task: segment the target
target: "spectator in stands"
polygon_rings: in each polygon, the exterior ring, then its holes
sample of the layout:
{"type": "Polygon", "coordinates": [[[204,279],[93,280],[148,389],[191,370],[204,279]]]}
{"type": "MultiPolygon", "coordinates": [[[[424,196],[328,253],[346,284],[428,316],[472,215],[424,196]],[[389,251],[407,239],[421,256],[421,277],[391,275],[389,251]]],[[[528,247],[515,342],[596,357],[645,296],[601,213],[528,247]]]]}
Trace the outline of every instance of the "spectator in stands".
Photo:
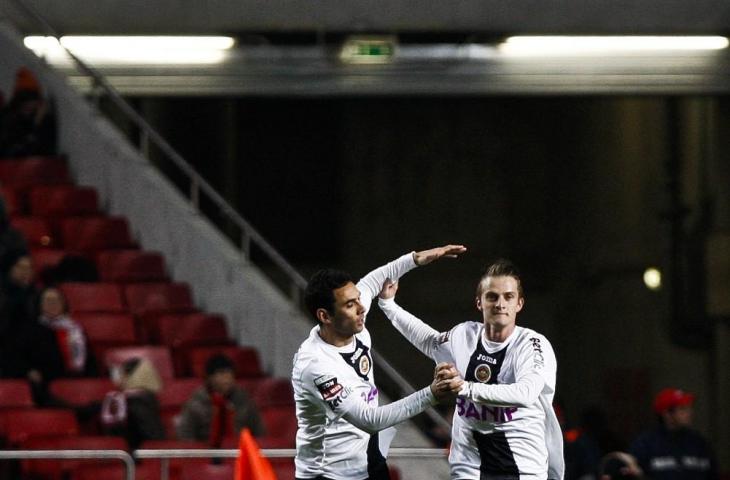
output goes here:
{"type": "Polygon", "coordinates": [[[224,437],[237,434],[243,427],[249,428],[254,436],[261,436],[265,430],[256,406],[242,387],[236,384],[233,363],[227,356],[218,353],[207,360],[205,367],[205,384],[195,391],[184,405],[177,431],[179,438],[208,442],[212,448],[219,448],[224,437]]]}
{"type": "Polygon", "coordinates": [[[156,395],[162,387],[162,381],[150,360],[134,358],[112,369],[112,378],[119,387],[118,391],[108,392],[101,406],[101,421],[107,434],[118,435],[125,437],[131,449],[137,449],[145,440],[159,440],[165,438],[165,431],[161,418],[159,402],[156,395]]]}
{"type": "Polygon", "coordinates": [[[27,251],[27,244],[25,239],[21,232],[11,226],[7,211],[6,201],[0,195],[0,264],[4,263],[3,260],[6,254],[13,252],[22,252],[27,251]]]}
{"type": "Polygon", "coordinates": [[[25,67],[21,67],[16,74],[14,91],[12,97],[0,113],[0,157],[15,157],[33,155],[49,155],[55,153],[55,120],[50,102],[43,97],[39,83],[33,73],[25,67]]]}
{"type": "Polygon", "coordinates": [[[35,319],[35,305],[37,293],[33,283],[34,277],[32,264],[30,256],[23,250],[15,250],[6,253],[0,264],[0,374],[4,377],[24,377],[28,370],[27,366],[23,361],[23,349],[20,344],[27,328],[35,319]]]}
{"type": "Polygon", "coordinates": [[[646,475],[653,480],[706,480],[718,478],[715,459],[708,442],[697,432],[691,429],[695,395],[676,388],[666,388],[659,392],[654,401],[654,409],[658,417],[659,426],[640,435],[631,445],[630,453],[635,456],[646,475]]]}
{"type": "Polygon", "coordinates": [[[619,440],[617,435],[610,430],[609,423],[603,410],[594,406],[583,411],[581,415],[580,427],[565,433],[565,450],[566,471],[565,480],[592,479],[596,478],[602,457],[610,452],[624,449],[625,445],[619,440]]]}
{"type": "Polygon", "coordinates": [[[632,479],[639,480],[644,478],[643,473],[636,460],[633,456],[624,452],[615,451],[605,455],[601,461],[599,471],[599,480],[609,480],[632,479]]]}
{"type": "Polygon", "coordinates": [[[29,371],[27,376],[31,383],[37,405],[56,406],[55,402],[49,395],[47,386],[53,380],[61,377],[86,376],[95,374],[95,363],[88,350],[87,340],[82,327],[69,316],[65,298],[58,288],[49,287],[43,290],[39,296],[38,309],[39,313],[38,320],[29,324],[25,331],[22,343],[29,371]]]}

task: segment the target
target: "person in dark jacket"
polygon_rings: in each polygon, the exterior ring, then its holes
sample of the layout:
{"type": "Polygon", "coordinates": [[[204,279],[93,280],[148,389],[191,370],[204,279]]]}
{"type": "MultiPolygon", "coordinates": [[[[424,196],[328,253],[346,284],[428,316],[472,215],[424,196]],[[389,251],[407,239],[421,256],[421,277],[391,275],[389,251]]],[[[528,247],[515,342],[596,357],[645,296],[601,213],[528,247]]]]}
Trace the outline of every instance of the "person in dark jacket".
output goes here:
{"type": "Polygon", "coordinates": [[[254,436],[260,436],[265,432],[257,407],[242,387],[235,383],[234,366],[230,359],[224,355],[214,355],[206,363],[206,375],[205,384],[193,393],[183,407],[177,430],[178,438],[208,442],[212,448],[220,447],[222,441],[225,437],[237,434],[244,427],[249,428],[254,436]]]}
{"type": "Polygon", "coordinates": [[[655,428],[640,435],[632,444],[629,451],[638,461],[640,466],[646,475],[653,480],[714,480],[718,478],[715,459],[708,442],[697,432],[691,428],[695,395],[676,388],[666,388],[657,395],[654,402],[654,408],[660,424],[655,428]]]}
{"type": "Polygon", "coordinates": [[[17,250],[6,253],[0,262],[0,376],[6,378],[25,378],[29,369],[25,359],[24,342],[28,330],[35,320],[36,312],[37,291],[34,285],[34,276],[31,258],[24,250],[17,250]]]}
{"type": "Polygon", "coordinates": [[[119,386],[119,390],[107,393],[101,407],[101,421],[106,433],[125,437],[131,449],[137,449],[145,440],[160,440],[165,438],[165,432],[160,413],[160,405],[156,395],[162,389],[162,382],[152,363],[146,359],[131,359],[112,369],[112,377],[119,386]]]}

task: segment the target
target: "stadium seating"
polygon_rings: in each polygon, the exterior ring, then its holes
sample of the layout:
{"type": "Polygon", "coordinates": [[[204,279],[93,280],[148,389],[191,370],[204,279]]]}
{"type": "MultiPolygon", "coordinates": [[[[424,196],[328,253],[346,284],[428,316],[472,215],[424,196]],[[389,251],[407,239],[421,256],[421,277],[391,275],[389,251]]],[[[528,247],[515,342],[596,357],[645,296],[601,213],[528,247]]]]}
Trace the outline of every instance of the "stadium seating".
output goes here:
{"type": "Polygon", "coordinates": [[[115,313],[126,313],[126,307],[123,300],[122,291],[118,285],[107,283],[65,283],[60,286],[61,291],[66,297],[71,313],[82,312],[115,313]]]}
{"type": "Polygon", "coordinates": [[[111,380],[106,378],[63,378],[54,380],[50,384],[50,392],[56,397],[73,406],[80,406],[87,405],[93,402],[101,402],[107,393],[116,389],[111,380]]]}
{"type": "Polygon", "coordinates": [[[4,200],[6,213],[9,217],[22,215],[26,212],[24,198],[20,190],[6,185],[0,185],[0,197],[4,200]]]}
{"type": "Polygon", "coordinates": [[[47,269],[56,267],[69,252],[63,249],[47,248],[35,248],[30,251],[34,269],[37,276],[42,276],[47,269]]]}
{"type": "Polygon", "coordinates": [[[124,287],[124,296],[131,313],[135,315],[174,313],[184,313],[196,311],[192,298],[189,286],[185,283],[146,283],[144,284],[132,284],[124,287]]]}
{"type": "Polygon", "coordinates": [[[250,347],[228,346],[217,346],[215,347],[194,347],[189,349],[187,357],[187,374],[194,377],[202,378],[205,373],[205,364],[210,356],[219,353],[223,354],[232,360],[237,378],[256,378],[264,376],[258,353],[255,349],[250,347]]]}
{"type": "MultiPolygon", "coordinates": [[[[125,471],[125,466],[118,463],[109,465],[105,464],[98,465],[94,463],[89,463],[81,464],[72,470],[69,480],[126,480],[125,471]]],[[[135,480],[159,480],[161,477],[159,465],[152,465],[138,464],[135,468],[135,480]]]]}
{"type": "Polygon", "coordinates": [[[146,346],[142,346],[111,348],[105,351],[104,364],[107,369],[113,366],[123,364],[125,361],[136,358],[144,358],[149,360],[154,366],[163,381],[166,381],[174,378],[174,372],[171,354],[167,347],[144,345],[146,346]]]}
{"type": "Polygon", "coordinates": [[[122,250],[118,251],[103,251],[97,257],[97,265],[102,281],[124,283],[153,282],[167,281],[167,276],[165,270],[164,258],[158,252],[148,252],[136,250],[122,250]]]}
{"type": "Polygon", "coordinates": [[[34,406],[30,388],[28,382],[24,380],[6,379],[0,379],[0,410],[20,408],[30,408],[34,406]]]}
{"type": "Polygon", "coordinates": [[[167,381],[158,395],[163,423],[168,438],[176,438],[176,423],[177,417],[180,413],[183,405],[196,389],[197,390],[203,383],[201,379],[186,378],[167,381]]]}
{"type": "Polygon", "coordinates": [[[131,237],[127,220],[121,217],[69,217],[61,220],[60,225],[62,241],[65,248],[76,251],[92,253],[104,250],[137,248],[131,237]]]}
{"type": "Polygon", "coordinates": [[[124,313],[107,313],[85,312],[73,313],[73,318],[82,326],[90,343],[96,346],[130,346],[138,343],[138,337],[136,333],[134,319],[132,315],[124,313]]]}
{"type": "Polygon", "coordinates": [[[3,159],[0,163],[0,183],[18,188],[44,184],[60,184],[69,183],[68,169],[65,160],[59,157],[27,157],[20,159],[3,159]]]}
{"type": "Polygon", "coordinates": [[[31,438],[38,437],[65,436],[79,435],[79,426],[73,412],[69,410],[59,409],[23,409],[19,410],[7,410],[3,412],[5,418],[4,429],[7,443],[11,446],[17,446],[31,438]]]}
{"type": "MultiPolygon", "coordinates": [[[[127,450],[127,444],[124,438],[111,436],[69,436],[65,437],[43,437],[31,438],[21,443],[20,447],[29,450],[127,450]]],[[[50,480],[60,480],[66,477],[69,473],[80,465],[91,462],[90,460],[76,459],[47,459],[42,460],[25,460],[21,462],[23,475],[32,478],[40,478],[50,480]]],[[[118,463],[117,459],[94,459],[93,463],[97,466],[118,463]]]]}
{"type": "Polygon", "coordinates": [[[57,247],[57,242],[52,227],[46,219],[39,217],[15,217],[11,219],[11,225],[23,234],[29,247],[32,248],[40,248],[38,247],[48,248],[57,247]]]}
{"type": "MultiPolygon", "coordinates": [[[[182,440],[149,440],[140,445],[140,449],[204,449],[208,448],[207,444],[201,442],[182,440]]],[[[177,458],[169,460],[169,478],[173,480],[180,479],[182,470],[190,467],[196,464],[205,464],[211,461],[206,458],[177,458]]],[[[161,461],[157,459],[146,459],[142,461],[142,465],[151,469],[150,471],[157,470],[159,473],[161,466],[161,461]]]]}
{"type": "Polygon", "coordinates": [[[266,429],[266,433],[265,437],[282,440],[286,446],[278,447],[279,448],[294,448],[297,429],[297,420],[294,405],[277,405],[275,406],[266,406],[260,409],[260,413],[266,429]]]}
{"type": "Polygon", "coordinates": [[[200,313],[186,313],[184,314],[166,314],[151,319],[145,326],[148,335],[148,339],[175,348],[196,345],[224,345],[230,343],[224,317],[220,315],[200,313]]]}
{"type": "Polygon", "coordinates": [[[91,215],[98,215],[98,196],[95,189],[87,187],[79,187],[72,185],[54,185],[50,186],[38,186],[31,189],[29,195],[29,205],[31,215],[52,218],[91,215]]]}
{"type": "Polygon", "coordinates": [[[212,480],[230,480],[233,478],[234,468],[232,464],[220,464],[203,463],[199,464],[189,465],[182,469],[181,480],[197,480],[201,479],[212,480]]]}
{"type": "Polygon", "coordinates": [[[256,402],[260,407],[267,406],[286,406],[293,405],[293,389],[291,384],[291,380],[283,378],[277,378],[267,377],[259,380],[255,393],[253,397],[256,402]]]}

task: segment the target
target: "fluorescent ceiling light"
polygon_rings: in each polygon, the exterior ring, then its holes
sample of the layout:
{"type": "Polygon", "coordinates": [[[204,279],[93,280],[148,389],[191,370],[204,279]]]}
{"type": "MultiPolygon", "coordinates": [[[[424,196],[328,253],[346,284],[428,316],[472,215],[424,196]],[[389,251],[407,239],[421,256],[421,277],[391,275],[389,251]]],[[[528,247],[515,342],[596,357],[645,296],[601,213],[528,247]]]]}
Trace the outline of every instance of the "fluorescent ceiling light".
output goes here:
{"type": "Polygon", "coordinates": [[[520,56],[548,56],[592,54],[600,53],[661,52],[709,50],[720,50],[728,47],[728,38],[720,36],[517,36],[508,38],[497,47],[502,54],[520,56]]]}
{"type": "Polygon", "coordinates": [[[113,64],[117,63],[162,64],[185,64],[218,63],[225,59],[225,51],[233,47],[236,41],[230,37],[208,36],[195,37],[185,36],[67,36],[61,37],[60,42],[54,37],[29,36],[24,39],[25,45],[39,55],[47,58],[51,61],[68,60],[62,45],[83,60],[92,63],[113,64]]]}

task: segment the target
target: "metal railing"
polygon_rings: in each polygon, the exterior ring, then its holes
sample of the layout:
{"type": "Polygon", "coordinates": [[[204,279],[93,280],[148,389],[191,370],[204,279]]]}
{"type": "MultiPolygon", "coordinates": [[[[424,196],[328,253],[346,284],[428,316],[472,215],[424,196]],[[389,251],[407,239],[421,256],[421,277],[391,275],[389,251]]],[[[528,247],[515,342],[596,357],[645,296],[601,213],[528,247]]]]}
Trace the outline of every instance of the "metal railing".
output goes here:
{"type": "Polygon", "coordinates": [[[121,450],[7,450],[5,451],[0,451],[0,460],[49,459],[117,459],[123,462],[125,466],[125,480],[135,480],[135,465],[133,457],[125,451],[121,450]]]}
{"type": "MultiPolygon", "coordinates": [[[[103,91],[114,104],[140,131],[140,154],[147,156],[150,150],[149,145],[153,145],[176,165],[187,176],[189,183],[189,202],[200,213],[200,196],[201,192],[209,198],[224,216],[241,230],[241,250],[244,258],[250,259],[251,243],[260,249],[287,278],[289,285],[289,296],[295,306],[300,307],[303,292],[307,282],[301,274],[246,220],[130,105],[109,83],[104,76],[75,55],[69,50],[61,45],[80,71],[92,78],[94,91],[103,91]]],[[[384,372],[399,387],[401,395],[413,393],[416,389],[381,355],[377,355],[374,360],[384,372]]],[[[46,33],[60,41],[60,34],[34,7],[21,0],[14,0],[14,3],[39,23],[46,33]]],[[[426,413],[433,422],[450,432],[450,423],[433,409],[427,409],[426,413]]]]}

